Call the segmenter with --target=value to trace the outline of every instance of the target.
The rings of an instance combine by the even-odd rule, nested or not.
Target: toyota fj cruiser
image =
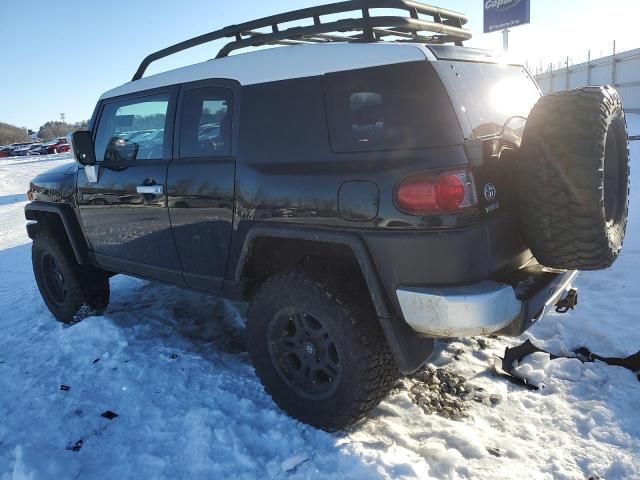
[[[71,323],[92,311],[103,311],[109,302],[109,277],[121,273],[248,301],[248,349],[258,376],[277,404],[294,417],[326,430],[340,429],[362,418],[385,397],[399,373],[416,371],[431,354],[435,338],[496,334],[517,336],[557,305],[565,309],[575,306],[577,296],[571,285],[578,271],[608,268],[619,254],[626,227],[628,196],[628,157],[625,118],[619,96],[611,87],[593,87],[542,97],[536,83],[521,65],[505,63],[498,55],[461,46],[471,36],[461,14],[407,0],[355,0],[295,11],[233,26],[168,47],[145,58],[132,81],[103,94],[86,131],[75,132],[70,139],[77,164],[58,167],[33,179],[26,210],[36,280],[45,303],[58,320]],[[229,38],[215,60],[145,77],[144,72],[151,62],[204,43]],[[232,56],[236,50],[267,45],[284,45]]]

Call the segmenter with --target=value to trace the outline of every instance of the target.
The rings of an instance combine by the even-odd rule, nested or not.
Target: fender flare
[[[381,317],[392,317],[384,289],[373,265],[373,261],[361,237],[354,232],[340,232],[332,230],[316,229],[297,226],[292,227],[286,226],[268,226],[256,225],[246,234],[241,251],[233,272],[234,281],[241,281],[245,269],[248,263],[252,246],[259,238],[280,238],[294,240],[311,241],[319,243],[336,244],[348,247],[352,252],[358,263],[370,293],[377,315]]]
[[[311,241],[330,244],[339,244],[350,248],[358,263],[365,281],[381,327],[386,338],[400,372],[404,374],[413,373],[421,367],[433,352],[434,346],[434,339],[421,336],[410,327],[401,317],[394,313],[369,251],[363,239],[356,232],[319,229],[297,226],[284,226],[254,225],[245,236],[242,248],[236,263],[229,266],[235,282],[241,283],[244,271],[248,263],[252,246],[258,239],[267,237]]]
[[[39,212],[56,215],[60,218],[61,222],[71,246],[75,257],[78,263],[82,265],[91,264],[88,245],[80,227],[79,222],[71,206],[66,204],[57,204],[37,201],[33,201],[25,206],[25,219],[37,222]],[[38,223],[27,223],[27,232],[30,238],[33,239],[41,227]]]

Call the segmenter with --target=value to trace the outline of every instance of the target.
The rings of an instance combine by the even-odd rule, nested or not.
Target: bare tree
[[[27,129],[23,127],[22,128],[18,127],[5,123],[0,122],[0,145],[21,142],[27,142],[30,140]]]

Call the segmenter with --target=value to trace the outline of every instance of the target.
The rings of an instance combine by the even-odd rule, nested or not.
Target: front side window
[[[233,91],[227,88],[215,87],[205,87],[186,90],[183,96],[180,126],[180,135],[179,150],[181,158],[193,158],[231,155],[231,136]]]
[[[101,161],[116,161],[155,160],[162,159],[166,142],[165,127],[169,102],[169,94],[163,94],[105,104],[96,133],[95,146],[96,160]]]

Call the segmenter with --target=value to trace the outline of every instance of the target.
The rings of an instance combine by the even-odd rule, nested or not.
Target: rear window
[[[483,138],[497,135],[508,131],[521,137],[526,118],[541,95],[538,87],[523,67],[519,66],[475,62],[453,61],[441,61],[443,80],[446,84],[458,109],[464,113],[464,121],[470,124],[473,138]]]
[[[462,142],[462,134],[454,111],[444,88],[432,67],[426,61],[409,63],[327,74],[324,81],[332,149],[337,152],[348,152],[415,149],[458,144]]]
[[[179,148],[181,158],[191,158],[221,156],[227,156],[231,154],[231,138],[233,91],[229,89],[220,87],[203,87],[186,90],[183,96]]]

